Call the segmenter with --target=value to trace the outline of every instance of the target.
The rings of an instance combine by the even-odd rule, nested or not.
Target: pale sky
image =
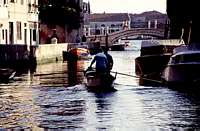
[[[105,11],[107,13],[142,13],[142,12],[155,10],[164,13],[166,13],[166,0],[83,0],[86,2],[88,2],[89,1],[90,3],[92,13],[103,13]]]

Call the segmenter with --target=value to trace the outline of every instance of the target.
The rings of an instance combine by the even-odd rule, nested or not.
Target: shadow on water
[[[94,93],[95,98],[96,110],[95,112],[96,116],[96,129],[99,130],[113,130],[114,128],[114,126],[112,122],[114,118],[115,120],[115,113],[113,109],[113,105],[115,102],[116,99],[117,101],[116,94],[118,92],[102,92],[100,93]]]
[[[199,101],[200,99],[200,87],[199,89],[200,85],[186,84],[184,85],[175,85],[171,86],[169,85],[165,85],[164,87],[174,91],[176,91],[185,95],[193,99],[195,99]]]
[[[68,69],[68,82],[69,86],[73,86],[77,84],[78,82],[78,73],[81,73],[79,72],[78,71],[78,66],[81,66],[77,64],[79,63],[76,61],[68,61],[67,67]]]
[[[164,86],[164,84],[162,83],[163,82],[157,79],[149,78],[147,79],[139,78],[138,84],[141,86],[150,86],[157,87]],[[148,79],[149,79],[149,80],[148,81]]]

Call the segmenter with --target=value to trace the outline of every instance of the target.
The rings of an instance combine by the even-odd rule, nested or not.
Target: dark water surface
[[[137,78],[124,76],[118,74],[115,83],[116,92],[104,93],[95,93],[87,91],[83,83],[84,83],[83,70],[87,68],[89,61],[79,61],[74,63],[61,62],[43,65],[38,66],[35,73],[33,74],[29,72],[18,76],[11,82],[7,84],[0,84],[0,130],[9,129],[21,129],[38,131],[43,130],[85,130],[89,131],[100,130],[117,131],[148,130],[185,129],[196,129],[200,128],[200,99],[194,95],[174,90],[160,86],[138,86],[139,81]],[[135,75],[134,70],[134,59],[139,55],[139,51],[133,50],[131,51],[122,51],[110,52],[114,59],[114,66],[113,71],[121,72],[131,75]]]

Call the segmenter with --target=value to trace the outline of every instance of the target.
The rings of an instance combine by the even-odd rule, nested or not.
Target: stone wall
[[[29,57],[29,52],[27,46],[28,45],[0,45],[0,66],[16,66],[21,63],[27,64],[26,62],[28,61]]]
[[[67,51],[68,45],[68,43],[61,43],[57,44],[49,44],[39,45],[39,47],[37,47],[35,54],[36,59],[37,63],[37,64],[41,64],[50,62],[54,62],[58,61],[63,60],[62,57],[62,55],[63,51]]]
[[[68,47],[68,43],[62,43],[58,44],[47,44],[43,45],[35,46],[30,47],[26,45],[0,45],[0,67],[9,67],[18,68],[26,66],[33,66],[36,64],[41,64],[51,62],[55,62],[63,59],[62,57],[63,51],[66,51]]]

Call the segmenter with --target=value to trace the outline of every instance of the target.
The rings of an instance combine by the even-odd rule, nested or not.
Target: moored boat
[[[135,59],[135,69],[136,75],[147,78],[150,78],[159,80],[161,79],[160,76],[161,73],[164,69],[168,62],[170,58],[173,53],[173,49],[183,44],[183,41],[177,40],[143,40],[141,44],[141,52],[140,56]]]
[[[92,58],[90,54],[89,49],[84,47],[73,47],[75,48],[71,48],[67,51],[64,51],[63,54],[63,58],[64,62],[66,60],[87,60]]]
[[[97,92],[108,91],[115,91],[116,89],[114,87],[114,82],[116,78],[117,73],[116,72],[115,76],[113,76],[110,74],[102,74],[98,73],[94,70],[87,70],[85,73],[86,82],[85,83],[88,90]]]
[[[0,82],[7,82],[12,79],[13,79],[16,73],[17,72],[12,69],[6,68],[0,68]]]
[[[177,87],[182,86],[200,85],[200,50],[184,50],[186,51],[182,51],[178,52],[171,56],[170,60],[163,72],[162,74],[162,78],[165,84],[172,87],[177,86]]]

